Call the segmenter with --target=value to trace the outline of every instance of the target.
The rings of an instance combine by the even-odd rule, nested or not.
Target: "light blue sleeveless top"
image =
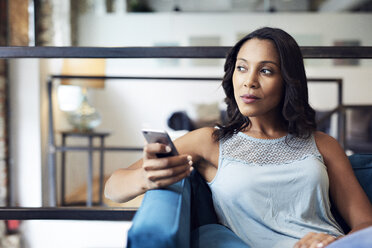
[[[214,206],[220,223],[231,229],[235,233],[247,244],[252,248],[292,248],[296,242],[310,232],[323,232],[335,236],[343,235],[342,229],[335,220],[330,211],[329,189],[329,181],[326,167],[318,150],[313,135],[308,139],[297,138],[290,135],[277,139],[257,139],[240,132],[228,139],[220,141],[220,149],[218,169],[216,176],[209,184],[212,194]]]

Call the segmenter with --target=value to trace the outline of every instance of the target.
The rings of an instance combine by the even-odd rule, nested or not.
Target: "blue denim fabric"
[[[209,225],[204,225],[194,230],[191,235],[191,247],[194,248],[231,248],[229,247],[236,248],[251,248],[246,244],[234,233],[226,227],[219,224],[207,224]]]
[[[327,248],[371,248],[372,246],[372,227],[371,227],[364,229],[351,234],[330,244]]]
[[[170,248],[174,247],[185,248],[190,248],[190,186],[188,180],[183,180],[164,189],[152,190],[147,192],[139,209],[134,217],[132,226],[128,233],[127,248],[158,248]]]

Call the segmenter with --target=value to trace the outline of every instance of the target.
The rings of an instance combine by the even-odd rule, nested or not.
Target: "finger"
[[[311,248],[320,248],[324,247],[324,245],[322,241],[318,239],[314,239],[314,241],[313,239],[308,247]]]
[[[314,237],[308,241],[308,247],[311,248],[320,248],[324,247],[324,244],[322,243],[323,237],[319,235],[314,235],[316,236],[312,236]]]
[[[326,246],[328,244],[335,240],[335,238],[327,234],[322,233],[317,235],[316,235],[312,241],[311,242],[310,248],[322,248]]]
[[[147,173],[147,179],[154,182],[162,180],[176,177],[181,174],[183,174],[187,172],[189,174],[191,171],[191,166],[187,164],[188,165],[183,165],[166,169],[160,170],[154,170]]]
[[[332,236],[327,237],[324,241],[323,239],[322,243],[324,244],[324,248],[325,247],[330,244],[334,242],[335,240],[336,242],[336,238]]]
[[[304,245],[306,240],[304,239],[308,237],[306,236],[309,234],[306,235],[296,243],[295,242],[294,248],[301,248],[302,245]]]
[[[171,148],[170,147],[160,143],[150,143],[152,144],[147,144],[145,145],[143,150],[144,154],[143,155],[144,159],[152,159],[157,158],[156,154],[159,153],[167,153],[171,152]]]
[[[301,240],[296,243],[294,247],[297,248],[311,248],[314,243],[316,244],[322,240],[322,233],[318,233],[310,232],[304,236]]]
[[[159,153],[168,153],[172,150],[171,149],[170,147],[160,143],[152,143],[144,146],[144,156],[142,156],[146,159],[150,159],[157,158],[156,154]]]
[[[174,177],[164,179],[157,181],[153,183],[156,188],[162,188],[175,183],[179,181],[188,176],[190,172],[186,171],[185,172],[178,175]],[[190,170],[192,170],[191,168]]]
[[[325,242],[326,241],[317,239],[312,241],[310,246],[308,247],[313,248],[324,248],[325,246]]]
[[[312,239],[314,235],[316,235],[315,233],[311,232],[307,234],[302,238],[302,239],[295,244],[294,248],[303,248],[308,247],[308,242]]]
[[[160,170],[175,167],[182,165],[192,165],[192,157],[188,155],[179,155],[181,156],[176,156],[163,158],[149,159],[144,162],[143,167],[146,171],[156,170]]]

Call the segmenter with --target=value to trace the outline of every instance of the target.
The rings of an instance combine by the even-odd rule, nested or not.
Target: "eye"
[[[242,66],[238,66],[236,67],[237,71],[246,71],[246,68]]]
[[[264,68],[264,69],[261,70],[262,73],[268,75],[269,75],[273,74],[272,70]]]

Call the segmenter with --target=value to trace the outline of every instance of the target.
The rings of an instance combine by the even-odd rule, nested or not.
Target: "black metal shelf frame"
[[[6,59],[29,58],[101,58],[134,59],[169,58],[181,58],[190,59],[194,58],[217,59],[224,59],[230,47],[118,47],[114,48],[104,47],[0,47],[0,58]],[[74,208],[42,207],[40,208],[0,208],[0,219],[69,219],[92,220],[131,220],[136,210],[119,209],[121,210],[82,208]],[[301,47],[304,59],[331,59],[336,58],[347,59],[351,58],[358,59],[372,59],[372,46],[356,47],[332,47],[315,46],[311,47]],[[342,81],[339,84],[338,100],[339,106],[330,112],[330,115],[336,112],[342,113],[338,118],[343,118],[345,109],[350,108],[369,108],[369,106],[342,105]],[[51,148],[48,152],[51,158],[54,152],[64,150],[84,150],[84,147],[55,147],[53,135],[49,135],[48,142]],[[136,151],[140,148],[132,147],[121,148],[119,147],[106,147],[105,150],[110,151],[123,151],[123,149],[130,151]],[[194,80],[190,78],[167,78],[163,77],[155,78],[137,77],[137,79],[149,79]],[[52,90],[52,81],[57,78],[62,78],[62,76],[54,75],[48,79],[48,93]],[[218,78],[195,78],[195,80],[221,80]],[[131,77],[112,77],[109,79],[134,79]],[[329,81],[340,82],[339,79],[325,79]],[[343,123],[341,127],[345,129],[345,120],[338,123]],[[49,126],[49,132],[54,128]],[[50,108],[48,114],[52,114]]]
[[[53,219],[56,220],[90,220],[113,221],[127,221],[132,219],[136,212],[136,210],[131,208],[96,208],[68,207],[58,208],[40,207],[42,208],[34,207],[35,208],[20,207],[16,208],[0,207],[0,219],[3,219],[7,220],[11,219],[26,220],[36,220],[34,219],[43,220]]]
[[[189,58],[204,58],[209,59],[224,58],[231,47],[225,46],[215,47],[217,46],[189,47],[183,47],[0,47],[0,58],[122,58],[126,59],[135,58]],[[372,46],[302,46],[301,50],[304,58],[319,59],[342,58],[347,58],[372,59]]]

